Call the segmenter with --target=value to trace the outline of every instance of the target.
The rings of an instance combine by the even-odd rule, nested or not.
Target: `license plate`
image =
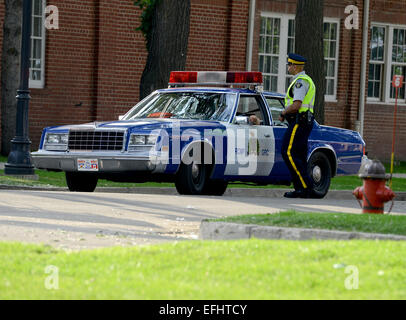
[[[77,165],[78,171],[99,171],[98,159],[77,159]]]

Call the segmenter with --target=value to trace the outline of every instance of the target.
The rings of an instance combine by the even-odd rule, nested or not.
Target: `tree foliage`
[[[137,6],[141,9],[141,23],[139,27],[138,26],[136,30],[142,32],[146,38],[148,43],[148,38],[151,33],[154,12],[156,7],[162,0],[135,0],[134,3]]]

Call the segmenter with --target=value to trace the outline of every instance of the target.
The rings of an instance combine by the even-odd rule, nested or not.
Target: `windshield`
[[[123,120],[130,120],[144,118],[161,118],[184,119],[209,120],[226,122],[230,119],[236,99],[236,94],[226,93],[189,92],[163,92],[153,94],[143,100],[129,111],[123,118]]]

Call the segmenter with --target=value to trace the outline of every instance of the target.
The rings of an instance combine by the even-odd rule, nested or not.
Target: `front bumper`
[[[134,171],[147,171],[153,173],[162,173],[165,171],[166,165],[163,161],[159,161],[158,156],[142,156],[142,157],[129,154],[115,153],[95,153],[63,152],[40,151],[31,153],[34,166],[39,169],[67,171],[78,171],[78,159],[87,159],[98,160],[98,168],[97,172],[106,173]]]

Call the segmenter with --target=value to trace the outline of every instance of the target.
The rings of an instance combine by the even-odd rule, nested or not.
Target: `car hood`
[[[104,122],[94,122],[76,125],[67,125],[56,127],[48,128],[53,131],[55,130],[59,131],[70,130],[92,130],[97,129],[106,130],[110,129],[115,130],[125,130],[129,129],[134,130],[139,130],[146,131],[158,129],[169,129],[177,126],[183,128],[222,128],[225,126],[221,122],[215,121],[193,120],[169,119],[141,119],[137,120],[124,120]]]
[[[354,143],[358,143],[365,144],[362,138],[358,132],[352,130],[335,127],[322,125],[317,124],[319,130],[313,130],[311,136],[312,139],[321,140],[327,139],[330,141],[337,141]]]

